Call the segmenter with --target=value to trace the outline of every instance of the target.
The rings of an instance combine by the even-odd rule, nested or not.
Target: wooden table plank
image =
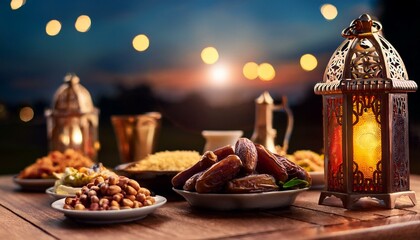
[[[358,210],[347,210],[341,207],[318,205],[319,190],[313,190],[304,192],[298,196],[294,204],[289,208],[258,211],[234,211],[220,212],[191,208],[186,201],[177,201],[169,202],[144,219],[129,223],[96,226],[78,223],[66,218],[63,214],[49,207],[53,199],[43,193],[30,193],[19,191],[17,186],[13,184],[11,176],[0,176],[0,214],[7,216],[0,228],[0,240],[11,231],[16,232],[12,225],[17,224],[26,230],[21,237],[30,238],[34,236],[38,239],[52,239],[56,238],[65,239],[113,239],[117,238],[136,239],[227,239],[284,238],[303,239],[320,237],[337,239],[352,237],[378,236],[378,230],[381,235],[407,238],[420,234],[420,209],[419,205],[411,208],[395,209],[386,209],[378,207],[376,203],[368,202],[363,202]],[[420,193],[420,176],[412,176],[411,181],[412,190]]]
[[[188,222],[188,224],[193,225],[197,224],[201,226],[205,226],[213,232],[213,234],[205,236],[209,238],[220,238],[224,236],[229,236],[244,235],[252,233],[257,233],[269,231],[290,229],[297,226],[300,228],[312,227],[316,225],[313,224],[280,216],[261,211],[230,211],[224,212],[196,209],[192,208],[185,202],[180,202],[178,203],[172,203],[171,208],[162,208],[162,211],[166,211],[178,221]],[[288,211],[288,209],[278,210],[281,211]]]
[[[23,219],[18,217],[12,212],[8,209],[6,209],[2,206],[0,206],[0,239],[34,239],[35,236],[37,240],[38,239],[56,239],[48,234],[44,232],[30,223],[29,223]]]

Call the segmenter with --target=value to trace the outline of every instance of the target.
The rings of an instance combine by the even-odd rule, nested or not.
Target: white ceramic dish
[[[239,210],[264,209],[286,207],[290,206],[296,198],[298,194],[308,189],[308,188],[293,190],[257,193],[241,194],[223,194],[225,193],[217,194],[211,193],[207,194],[203,194],[176,189],[172,189],[185,198],[190,205],[194,207],[206,208],[216,210]]]
[[[65,199],[61,199],[54,202],[51,205],[53,208],[63,213],[67,217],[75,220],[75,221],[92,224],[108,224],[126,222],[138,220],[143,218],[157,209],[166,203],[168,199],[158,195],[154,197],[156,201],[154,205],[138,208],[132,209],[112,210],[100,211],[78,210],[71,210],[63,209]]]
[[[20,186],[23,190],[38,191],[44,191],[49,187],[54,186],[56,179],[25,179],[19,178],[16,176],[14,176],[13,179],[14,182]]]
[[[59,199],[67,197],[73,197],[76,195],[72,194],[58,194],[54,191],[54,187],[51,187],[45,190],[45,191],[48,195],[52,197],[52,198]]]
[[[316,188],[314,189],[321,188],[325,185],[324,175],[324,172],[309,172],[309,176],[310,175],[312,179],[312,183],[311,188]]]

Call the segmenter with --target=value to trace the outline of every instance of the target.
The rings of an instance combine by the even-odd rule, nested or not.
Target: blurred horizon
[[[263,1],[185,1],[181,2],[165,1],[125,1],[117,4],[113,1],[83,1],[59,2],[50,0],[42,1],[28,1],[20,8],[13,11],[5,0],[0,3],[0,25],[2,32],[0,43],[1,62],[0,67],[0,101],[13,102],[51,101],[53,93],[61,84],[66,73],[73,72],[79,76],[83,85],[90,91],[95,101],[101,97],[116,95],[117,85],[130,88],[147,83],[157,95],[167,100],[177,101],[192,93],[202,94],[212,105],[243,102],[268,89],[277,94],[288,95],[292,103],[301,101],[308,89],[321,80],[326,65],[333,51],[344,40],[339,33],[362,13],[368,13],[376,18],[379,13],[375,0],[341,1]],[[249,80],[242,75],[242,65],[251,61],[259,64],[266,62],[272,65],[276,76],[271,81]],[[218,62],[212,66],[204,64],[200,58],[201,49],[209,46],[215,47],[219,53]],[[312,71],[304,71],[299,64],[299,58],[308,52],[318,59],[318,66]],[[150,47],[143,52],[137,52],[131,45],[132,39],[138,34],[145,34],[150,40]],[[92,24],[87,32],[77,32],[74,26],[76,18],[82,14],[90,17]],[[324,3],[333,3],[339,14],[332,20],[326,20],[319,10]],[[45,29],[47,22],[53,19],[61,21],[61,31],[55,36],[46,35]],[[221,66],[229,72],[227,78],[218,82],[211,74],[217,66]],[[224,93],[215,96],[215,91]]]
[[[420,55],[415,31],[420,24],[419,17],[406,12],[420,7],[420,2],[400,3],[390,0],[325,1],[321,0],[277,0],[259,1],[255,0],[151,1],[132,1],[116,2],[111,0],[83,1],[26,0],[20,8],[12,10],[11,3],[23,0],[0,1],[0,143],[1,173],[15,173],[38,158],[47,154],[48,148],[44,110],[51,106],[54,93],[61,85],[66,74],[72,72],[79,76],[81,84],[91,93],[94,105],[100,109],[99,138],[101,146],[98,159],[109,167],[120,163],[115,138],[110,120],[111,115],[138,114],[150,111],[160,111],[163,115],[157,150],[187,149],[201,151],[204,143],[200,130],[243,130],[245,138],[252,135],[254,120],[254,99],[267,89],[277,103],[283,95],[288,97],[296,120],[289,150],[309,149],[321,153],[323,144],[322,127],[322,97],[313,93],[314,84],[322,80],[327,63],[335,50],[344,40],[340,32],[362,14],[367,13],[382,23],[384,36],[397,50],[403,59],[410,79],[416,81],[420,76],[417,56]],[[409,93],[410,125],[410,157],[412,172],[420,173],[419,151],[420,143],[420,92]],[[281,142],[285,126],[284,113],[275,113],[273,122],[278,132],[277,143]],[[210,46],[217,51],[217,57],[208,63],[202,53]],[[337,9],[337,15],[327,19],[335,11],[325,12],[321,10],[328,3]],[[20,115],[25,106],[32,112],[30,118],[23,119]],[[147,38],[147,43],[133,44],[135,37],[140,35]],[[88,25],[78,26],[77,19],[83,16],[90,20]],[[256,72],[244,74],[246,63],[252,63]],[[50,20],[58,20],[61,28],[49,29]],[[305,63],[303,56],[311,57]]]

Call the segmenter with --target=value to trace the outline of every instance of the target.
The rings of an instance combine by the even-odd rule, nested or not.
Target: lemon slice
[[[60,185],[56,187],[55,191],[57,194],[68,195],[75,195],[77,191],[81,190],[82,189],[77,187],[73,187],[62,185]]]

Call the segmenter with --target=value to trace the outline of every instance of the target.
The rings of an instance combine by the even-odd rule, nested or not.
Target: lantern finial
[[[367,14],[363,14],[357,19],[353,20],[349,27],[343,30],[342,32],[342,36],[346,38],[355,38],[353,37],[372,35],[372,33],[375,33],[381,30],[382,27],[380,23],[376,21],[372,20],[372,18]]]
[[[64,77],[64,81],[71,84],[76,84],[80,82],[80,78],[74,73],[69,73]]]

